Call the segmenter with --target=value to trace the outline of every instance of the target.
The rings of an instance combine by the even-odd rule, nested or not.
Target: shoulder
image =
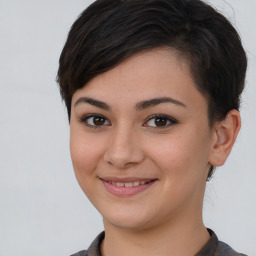
[[[83,250],[79,252],[72,255],[70,256],[100,256],[100,245],[105,236],[105,232],[101,232],[94,240],[89,247],[88,250]]]
[[[200,251],[196,256],[247,256],[244,254],[238,253],[227,244],[221,241],[219,241],[217,236],[212,229],[207,229],[210,235],[210,239],[209,240],[206,244]]]
[[[88,254],[87,255],[87,250],[82,250],[84,251],[81,251],[77,253],[70,255],[73,256],[87,256]]]
[[[218,245],[215,253],[216,256],[245,256],[247,255],[243,254],[237,252],[233,249],[227,244],[221,241],[218,241]]]

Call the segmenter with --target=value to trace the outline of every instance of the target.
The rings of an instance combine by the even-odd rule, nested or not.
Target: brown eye
[[[159,118],[155,118],[154,122],[156,126],[166,126],[167,123],[167,119],[163,117],[157,117]]]
[[[104,116],[98,115],[89,115],[85,116],[79,120],[87,126],[95,128],[103,126],[104,128],[104,126],[108,126],[110,125],[110,121],[106,118]]]
[[[105,123],[105,119],[101,117],[97,117],[99,116],[93,118],[93,124],[97,126],[100,126],[104,124]]]
[[[176,124],[177,122],[176,120],[168,116],[164,115],[154,115],[156,116],[151,116],[146,123],[143,124],[143,126],[155,128],[167,128],[172,125]]]

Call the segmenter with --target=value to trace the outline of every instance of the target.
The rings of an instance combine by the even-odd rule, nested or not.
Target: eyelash
[[[80,117],[80,122],[87,126],[91,128],[97,129],[98,128],[102,128],[104,126],[106,126],[106,125],[92,125],[88,123],[88,120],[91,118],[98,118],[96,117],[104,119],[105,121],[107,120],[109,120],[102,115],[98,114],[89,114],[91,115],[86,115],[81,118]],[[111,122],[109,121],[108,121],[109,123]],[[108,124],[107,127],[108,126],[109,126]]]
[[[146,120],[143,124],[144,127],[149,127],[153,129],[162,129],[167,128],[175,124],[177,124],[177,120],[174,119],[169,116],[161,114],[155,114],[146,119]],[[80,122],[89,127],[95,129],[100,128],[111,125],[110,121],[105,117],[103,115],[97,114],[89,114],[91,115],[86,115],[81,118],[80,117]],[[152,120],[157,118],[161,119],[165,119],[165,120],[168,124],[169,125],[157,126],[150,126],[145,124]],[[104,119],[104,123],[101,125],[93,125],[88,123],[88,120],[91,118],[98,118],[96,117]],[[107,120],[109,123],[110,124],[104,125],[104,124]]]
[[[169,116],[161,114],[156,114],[151,116],[150,116],[143,125],[145,127],[149,127],[153,129],[162,129],[167,128],[173,125],[179,123],[175,119]],[[147,126],[146,123],[154,119],[157,119],[158,118],[167,120],[165,121],[170,123],[168,125],[160,126]]]

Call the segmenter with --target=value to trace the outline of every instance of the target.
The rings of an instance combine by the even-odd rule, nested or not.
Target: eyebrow
[[[149,100],[142,101],[138,103],[134,106],[137,111],[141,111],[147,108],[153,107],[160,104],[165,103],[171,103],[180,106],[185,107],[187,106],[183,103],[179,101],[169,97],[162,97],[158,98],[154,98]],[[106,110],[111,111],[111,107],[107,104],[104,102],[91,98],[85,97],[81,97],[75,102],[74,107],[81,103],[87,103],[96,107]]]
[[[107,104],[101,101],[94,99],[86,97],[82,97],[80,98],[75,102],[74,106],[75,108],[78,104],[83,103],[87,103],[96,107],[106,110],[110,111],[111,109],[111,107]]]
[[[171,103],[180,106],[185,107],[187,106],[183,103],[179,101],[169,97],[163,97],[159,98],[155,98],[148,100],[143,101],[136,104],[136,110],[140,110],[140,111],[150,107],[153,107],[162,103]]]

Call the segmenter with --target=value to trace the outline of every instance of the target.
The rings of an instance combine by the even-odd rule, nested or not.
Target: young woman
[[[236,252],[228,245],[219,241],[214,232],[204,226],[202,218],[202,206],[206,182],[211,178],[215,166],[223,165],[229,154],[235,141],[241,125],[239,110],[240,96],[243,90],[247,63],[245,53],[238,34],[228,20],[211,7],[199,0],[98,0],[85,10],[73,25],[61,55],[58,76],[61,94],[66,104],[70,123],[70,143],[71,155],[76,177],[82,189],[92,203],[102,215],[105,231],[98,236],[87,251],[82,251],[74,255],[130,256],[157,255],[165,256],[218,255],[243,255]]]

